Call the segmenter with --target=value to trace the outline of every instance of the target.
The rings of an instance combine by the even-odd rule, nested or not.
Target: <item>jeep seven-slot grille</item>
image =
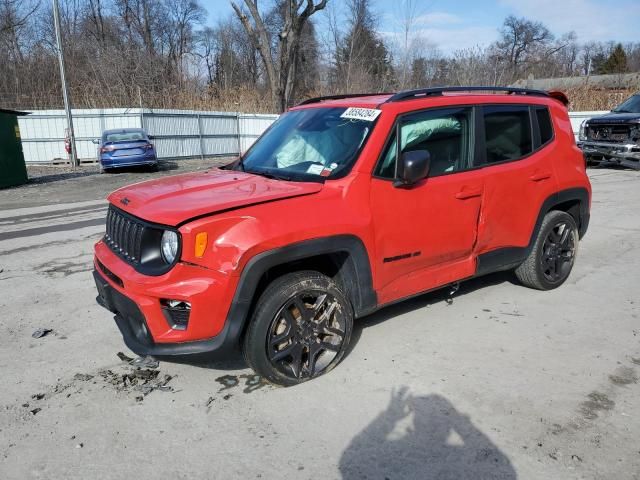
[[[146,228],[145,224],[134,218],[124,214],[110,205],[107,215],[106,222],[106,233],[104,240],[111,250],[126,261],[134,265],[139,265],[141,257],[143,235]]]

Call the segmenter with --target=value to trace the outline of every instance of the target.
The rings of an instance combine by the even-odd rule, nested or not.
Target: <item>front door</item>
[[[386,303],[471,276],[475,273],[475,263],[472,253],[476,239],[483,189],[483,177],[480,171],[469,170],[473,163],[473,109],[466,107],[434,109],[409,114],[399,118],[394,137],[389,139],[386,149],[374,171],[371,190],[371,199],[376,246],[376,288],[380,303]],[[428,150],[432,158],[428,177],[409,188],[397,188],[393,181],[396,175],[398,149],[401,153],[416,150]],[[396,147],[400,138],[400,150]]]

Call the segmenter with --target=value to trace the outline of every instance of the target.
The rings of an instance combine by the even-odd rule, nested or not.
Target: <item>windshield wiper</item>
[[[252,171],[242,170],[248,173],[258,175],[267,178],[286,181],[291,181],[292,177],[284,175],[268,172],[256,171]]]
[[[624,109],[614,109],[613,112],[616,113],[637,113]]]

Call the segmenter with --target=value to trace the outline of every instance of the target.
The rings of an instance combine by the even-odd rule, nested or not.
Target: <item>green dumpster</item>
[[[17,117],[27,113],[10,110],[0,109],[0,188],[24,184],[28,179],[22,148],[20,133]]]

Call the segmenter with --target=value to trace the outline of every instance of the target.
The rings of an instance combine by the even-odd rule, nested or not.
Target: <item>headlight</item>
[[[587,124],[587,120],[585,120],[581,123],[579,131],[579,140],[583,140],[581,141],[587,140],[586,130],[588,126]]]
[[[179,242],[179,238],[177,233],[171,230],[167,230],[162,234],[161,243],[161,248],[162,256],[164,260],[167,264],[171,264],[175,261],[178,250]]]

